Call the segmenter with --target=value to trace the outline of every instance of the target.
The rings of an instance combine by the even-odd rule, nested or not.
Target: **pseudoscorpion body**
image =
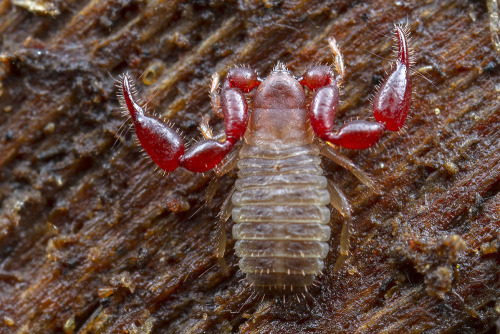
[[[218,94],[218,76],[214,76],[211,93],[212,105],[215,114],[224,118],[226,130],[221,135],[213,136],[206,123],[202,122],[201,127],[205,139],[194,144],[186,152],[182,138],[166,123],[144,111],[134,100],[129,76],[123,75],[121,85],[122,103],[131,116],[140,143],[155,163],[165,171],[172,171],[180,166],[194,172],[205,172],[215,167],[216,174],[220,177],[237,165],[239,174],[231,200],[226,202],[221,215],[222,225],[231,213],[234,221],[233,236],[237,241],[235,245],[236,254],[240,257],[239,266],[252,287],[273,294],[295,293],[307,290],[322,270],[329,248],[330,229],[328,225],[330,218],[329,203],[345,217],[340,244],[340,254],[334,268],[342,264],[349,251],[349,229],[351,208],[343,193],[334,183],[323,176],[320,155],[325,156],[351,171],[364,183],[376,191],[376,187],[367,175],[334,149],[334,145],[352,149],[364,149],[375,145],[386,130],[397,131],[404,125],[411,99],[411,79],[409,73],[409,57],[405,31],[396,25],[395,33],[398,40],[399,52],[395,65],[375,96],[373,108],[375,121],[352,120],[335,132],[333,125],[339,99],[339,87],[343,81],[344,69],[342,58],[334,38],[329,39],[329,43],[335,57],[336,76],[330,66],[313,66],[300,78],[295,78],[283,64],[278,64],[267,78],[261,80],[252,69],[241,67],[231,68]],[[221,227],[219,255],[223,257],[225,244],[224,234],[225,229]],[[249,109],[244,94],[256,89]],[[242,146],[234,145],[242,139]],[[312,93],[307,95],[304,87]]]

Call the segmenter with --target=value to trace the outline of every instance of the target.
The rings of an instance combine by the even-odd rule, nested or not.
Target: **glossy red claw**
[[[128,110],[133,120],[137,114],[144,114],[144,110],[136,103],[133,97],[132,91],[133,91],[128,74],[124,74],[122,77],[122,93],[123,99]]]
[[[193,172],[205,172],[215,167],[244,135],[248,122],[248,107],[243,92],[247,92],[259,85],[260,81],[254,71],[247,68],[236,68],[231,70],[225,82],[221,92],[220,107],[225,120],[225,140],[221,142],[213,139],[206,139],[194,144],[186,153],[182,137],[167,124],[154,116],[149,114],[134,100],[132,84],[128,75],[124,75],[122,81],[122,103],[129,112],[133,121],[136,133],[141,145],[156,164],[165,171],[172,171],[181,166]],[[212,91],[218,101],[217,83]]]
[[[411,94],[412,84],[409,72],[409,56],[406,36],[401,27],[396,27],[396,33],[398,41],[399,52],[395,67],[386,79],[375,96],[373,107],[374,116],[377,121],[384,124],[387,130],[394,131],[400,130],[403,126],[407,116],[411,101]]]
[[[374,116],[377,122],[359,121],[352,121],[343,126],[338,132],[334,132],[334,120],[338,106],[339,94],[335,77],[332,70],[327,66],[315,66],[308,70],[299,82],[315,92],[311,101],[309,112],[312,127],[318,137],[330,143],[351,149],[363,149],[371,147],[379,141],[385,130],[397,131],[402,128],[407,117],[411,99],[411,78],[409,72],[409,54],[406,36],[402,28],[396,26],[395,30],[398,41],[399,51],[395,66],[382,85],[376,95],[373,106]],[[341,80],[344,72],[343,63],[338,46],[334,43],[332,49],[335,56],[336,67],[341,75]]]
[[[184,154],[184,144],[182,139],[178,133],[156,117],[148,114],[134,101],[131,87],[128,76],[124,75],[122,81],[123,99],[134,123],[135,131],[141,145],[156,164],[162,169],[166,171],[174,171],[179,165],[178,159]]]
[[[184,153],[184,144],[182,139],[176,131],[169,127],[159,120],[152,116],[142,115],[138,115],[134,121],[135,130],[141,145],[156,164],[162,169],[166,171],[174,171],[179,165],[178,160]],[[154,137],[154,141],[150,139]]]

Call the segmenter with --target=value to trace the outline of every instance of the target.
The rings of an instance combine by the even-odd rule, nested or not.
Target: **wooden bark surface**
[[[0,333],[495,333],[500,324],[500,57],[491,42],[486,2],[465,0],[417,1],[144,1],[122,0],[96,1],[14,1],[0,0]],[[196,175],[180,169],[162,177],[142,154],[119,109],[113,80],[126,71],[138,80],[139,95],[160,115],[174,122],[188,138],[199,138],[197,126],[203,115],[210,113],[215,130],[220,131],[224,125],[211,114],[208,92],[211,73],[225,74],[234,64],[248,64],[265,76],[280,59],[298,76],[312,64],[332,62],[326,38],[333,35],[339,42],[347,68],[337,125],[355,118],[371,119],[370,99],[393,60],[391,31],[394,23],[407,23],[411,32],[414,62],[414,101],[403,133],[387,133],[374,149],[362,151],[341,150],[381,186],[385,194],[376,196],[347,171],[325,160],[324,172],[341,186],[353,205],[354,214],[351,256],[338,274],[332,271],[337,254],[342,216],[332,213],[332,236],[324,274],[305,300],[264,298],[255,295],[238,270],[228,223],[227,273],[223,272],[215,257],[215,217],[236,176],[222,177],[217,195],[209,205],[203,205],[204,190],[214,174]],[[149,68],[154,71],[144,80],[138,78]]]

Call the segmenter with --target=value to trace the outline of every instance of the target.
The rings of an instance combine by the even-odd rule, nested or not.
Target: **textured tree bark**
[[[486,3],[466,0],[418,1],[142,1],[0,0],[0,333],[470,333],[495,333],[500,324],[500,57],[491,41]],[[153,111],[175,123],[190,138],[200,137],[197,126],[203,115],[210,114],[216,131],[223,125],[211,112],[208,91],[212,72],[224,75],[234,64],[248,64],[265,76],[280,59],[298,76],[314,63],[332,63],[326,37],[334,36],[339,43],[347,68],[337,125],[354,118],[371,119],[370,98],[394,59],[392,33],[393,23],[407,23],[412,35],[414,95],[410,117],[403,132],[386,134],[375,148],[365,151],[342,150],[378,183],[385,193],[376,195],[343,169],[325,160],[325,173],[343,188],[354,208],[351,255],[338,273],[333,272],[342,220],[338,213],[331,214],[333,234],[325,270],[316,287],[300,301],[288,296],[285,301],[255,294],[238,270],[228,223],[227,271],[222,270],[215,256],[216,216],[235,175],[223,176],[213,202],[203,205],[204,190],[214,174],[195,175],[182,169],[161,176],[141,153],[119,109],[113,80],[127,70],[138,82],[139,94]]]

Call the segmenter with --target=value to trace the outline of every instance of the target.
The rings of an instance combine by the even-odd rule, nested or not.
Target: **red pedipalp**
[[[122,80],[123,94],[124,101],[133,121],[136,134],[142,146],[155,163],[161,168],[166,171],[171,171],[177,168],[179,165],[178,159],[184,154],[184,144],[182,139],[176,131],[154,116],[147,113],[135,102],[128,76],[124,75]]]
[[[396,27],[396,32],[399,50],[397,61],[395,66],[380,88],[375,97],[373,104],[373,110],[375,119],[379,122],[384,124],[387,130],[394,131],[400,130],[403,126],[407,116],[411,101],[411,94],[412,84],[409,69],[409,55],[405,33],[401,27]]]
[[[330,143],[351,149],[363,149],[371,147],[377,143],[386,129],[392,131],[397,131],[402,128],[407,117],[411,99],[411,78],[409,74],[409,53],[405,33],[401,27],[396,26],[395,31],[398,42],[399,51],[395,66],[380,88],[375,97],[373,107],[374,116],[377,122],[361,121],[352,121],[343,126],[339,131],[335,133],[333,122],[337,111],[339,96],[336,80],[332,70],[326,66],[315,66],[308,70],[300,80],[300,83],[315,91],[310,106],[309,112],[312,126],[318,137]]]
[[[133,89],[128,76],[124,74],[122,82],[123,103],[129,112],[134,123],[135,130],[141,145],[156,164],[165,171],[172,171],[181,166],[193,172],[205,172],[215,167],[233,147],[236,142],[241,139],[246,130],[248,122],[248,108],[243,92],[249,92],[260,83],[255,71],[245,68],[234,68],[230,72],[221,91],[221,107],[225,120],[225,140],[221,142],[211,139],[205,139],[195,144],[185,153],[185,147],[181,136],[166,123],[154,116],[144,111],[142,107],[134,100]]]

